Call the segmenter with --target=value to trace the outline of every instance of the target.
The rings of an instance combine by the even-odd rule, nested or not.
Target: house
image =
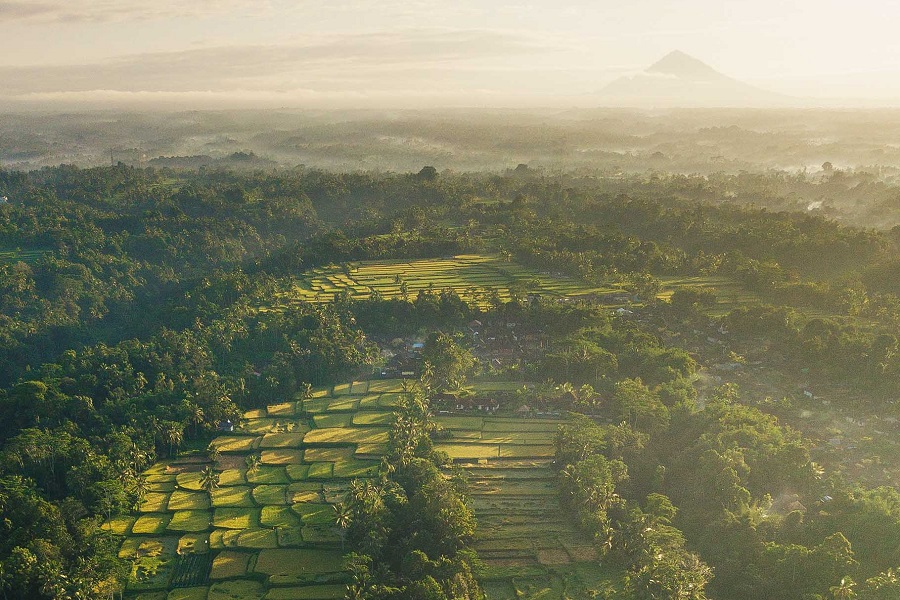
[[[481,399],[476,406],[478,411],[492,412],[490,413],[496,412],[500,408],[500,404],[498,400],[494,399]]]
[[[473,407],[473,400],[469,397],[456,398],[456,407],[455,405],[456,410],[471,410]]]
[[[0,205],[7,204],[9,203],[8,197],[6,196],[0,196]]]
[[[223,421],[219,422],[217,429],[222,432],[234,432],[234,425],[232,421],[228,420]]]

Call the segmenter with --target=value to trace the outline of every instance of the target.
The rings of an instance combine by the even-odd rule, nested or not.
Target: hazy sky
[[[321,106],[393,106],[590,104],[597,91],[614,78],[639,71],[673,49],[681,50],[740,80],[784,94],[817,97],[870,98],[887,105],[900,98],[899,0],[758,0],[750,1],[694,0],[538,0],[523,2],[508,0],[290,0],[0,0],[0,99],[84,101],[176,101]]]

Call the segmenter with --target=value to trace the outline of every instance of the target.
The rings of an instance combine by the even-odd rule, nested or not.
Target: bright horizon
[[[457,2],[348,0],[320,3],[273,0],[160,0],[150,3],[128,0],[0,0],[0,101],[5,105],[87,105],[175,103],[196,106],[281,106],[355,108],[462,106],[589,106],[597,104],[602,87],[623,75],[635,75],[674,49],[682,50],[728,76],[763,89],[795,98],[799,104],[900,106],[900,68],[894,63],[900,47],[893,25],[900,20],[900,3],[816,1],[732,3],[694,0],[678,3],[644,0],[627,3],[494,0],[490,3],[462,0]]]

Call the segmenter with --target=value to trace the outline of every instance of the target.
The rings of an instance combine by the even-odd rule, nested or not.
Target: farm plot
[[[469,491],[478,524],[476,531],[475,548],[485,566],[482,580],[488,600],[522,599],[561,600],[565,598],[592,598],[597,591],[621,591],[621,573],[607,573],[598,566],[591,542],[576,530],[559,506],[555,472],[552,468],[553,442],[560,420],[519,419],[498,417],[440,416],[437,421],[452,434],[449,440],[435,445],[463,465],[468,475]]]
[[[335,504],[343,501],[351,479],[377,475],[380,455],[385,449],[400,382],[388,381],[369,382],[361,381],[313,391],[311,398],[293,400],[246,412],[237,431],[216,437],[210,444],[218,450],[218,462],[211,465],[219,472],[219,484],[209,491],[204,490],[201,472],[210,462],[200,457],[157,463],[146,472],[149,489],[137,514],[117,516],[105,527],[124,538],[121,553],[132,561],[133,571],[127,594],[133,598],[144,597],[149,593],[181,598],[307,598],[311,600],[342,597],[347,579],[340,553],[341,538],[335,523]],[[371,404],[363,414],[358,411],[364,398]]]
[[[385,298],[415,297],[420,291],[452,289],[464,300],[485,306],[494,292],[503,300],[509,300],[511,288],[557,297],[576,296],[593,293],[616,292],[615,288],[595,287],[565,276],[544,274],[520,265],[503,260],[499,256],[476,255],[459,255],[442,259],[365,261],[314,269],[299,278],[292,291],[277,298],[277,303],[286,304],[298,300],[313,302],[330,302],[338,295],[346,293],[355,299],[367,298],[375,294]]]
[[[200,473],[209,462],[199,458],[157,463],[146,474],[151,487],[140,513],[115,518],[106,526],[125,537],[120,554],[133,562],[132,579],[127,593],[132,599],[150,593],[171,598],[243,599],[302,598],[320,600],[342,597],[348,578],[342,559],[340,530],[335,523],[335,505],[343,501],[353,478],[376,476],[387,444],[395,406],[404,387],[400,379],[351,383],[313,390],[312,395],[245,413],[238,430],[216,438],[211,444],[218,448],[219,486],[205,492]],[[490,598],[520,597],[551,598],[557,589],[575,589],[568,573],[590,557],[590,544],[577,535],[559,512],[551,463],[553,437],[561,421],[472,415],[441,415],[437,420],[451,435],[435,444],[470,471],[472,501],[479,521],[476,548],[487,566],[485,583]],[[522,384],[491,382],[480,387],[476,393],[514,390]]]
[[[38,262],[50,250],[42,250],[0,249],[0,264],[5,264],[12,265],[21,262],[32,265]]]

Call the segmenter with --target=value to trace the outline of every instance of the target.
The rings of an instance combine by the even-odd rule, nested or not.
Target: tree
[[[134,478],[134,487],[135,501],[134,505],[135,509],[139,511],[146,499],[146,496],[150,489],[149,483],[146,474],[140,473]]]
[[[441,332],[431,333],[426,341],[423,353],[423,360],[429,367],[432,379],[438,388],[449,388],[460,389],[466,380],[467,373],[475,365],[475,358],[468,350],[459,345],[453,337]]]
[[[331,505],[335,513],[335,524],[338,528],[342,544],[342,551],[344,550],[344,546],[347,535],[348,529],[352,521],[352,512],[351,508],[343,503]]]
[[[220,474],[214,470],[211,466],[207,465],[201,472],[200,483],[201,489],[210,494],[212,490],[218,488],[219,484]]]
[[[438,173],[435,167],[431,166],[425,166],[418,172],[417,176],[420,180],[427,181],[433,181],[437,179]]]
[[[616,384],[613,396],[613,404],[620,419],[627,423],[632,427],[641,431],[650,432],[658,431],[666,428],[669,423],[669,411],[656,395],[639,379],[625,379]]]
[[[840,583],[836,586],[832,586],[829,590],[831,593],[834,600],[851,600],[856,597],[856,593],[853,589],[857,584],[848,576],[841,579]]]
[[[256,473],[259,469],[261,464],[261,456],[258,454],[251,454],[246,456],[245,460],[245,464],[247,468],[247,473],[251,475]]]
[[[163,424],[161,433],[163,440],[168,446],[168,456],[174,456],[174,451],[177,450],[183,441],[183,427],[180,423],[168,421]]]

